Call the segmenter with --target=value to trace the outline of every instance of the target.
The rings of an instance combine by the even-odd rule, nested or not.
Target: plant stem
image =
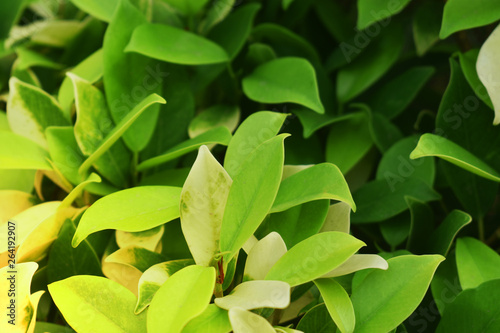
[[[273,314],[272,319],[272,325],[275,326],[279,325],[280,322],[283,314],[283,310],[281,309],[276,309]]]
[[[132,181],[132,185],[135,186],[137,185],[138,181],[138,173],[137,168],[139,157],[139,153],[137,152],[133,152],[131,169]]]
[[[216,298],[220,298],[224,296],[223,293],[222,285],[218,283],[216,283],[215,287],[214,294]]]
[[[484,219],[481,215],[478,219],[478,227],[479,239],[483,242],[485,242],[484,222]]]

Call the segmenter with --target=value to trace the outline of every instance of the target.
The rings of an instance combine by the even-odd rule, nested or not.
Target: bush
[[[209,0],[25,0],[0,3],[0,109],[0,175],[2,307],[7,310],[0,325],[5,332],[151,332],[261,333],[266,332],[499,332],[500,268],[497,191],[500,180],[500,133],[499,64],[500,32],[500,6],[493,0],[486,0],[480,5],[462,0],[381,1],[275,0],[261,1]]]

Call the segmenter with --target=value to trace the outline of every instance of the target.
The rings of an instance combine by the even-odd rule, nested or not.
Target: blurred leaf
[[[410,0],[403,0],[389,4],[387,0],[358,0],[358,12],[357,29],[361,30],[366,28],[372,24],[379,21],[386,20],[386,22],[380,23],[385,25],[390,21],[390,17],[402,11],[410,2]]]
[[[188,129],[190,138],[194,138],[199,135],[208,131],[209,130],[219,126],[226,126],[230,132],[233,132],[238,126],[240,118],[240,111],[238,107],[227,105],[215,105],[200,112],[190,123]]]
[[[500,49],[500,29],[498,26],[483,44],[477,57],[476,70],[477,68],[477,74],[480,80],[485,87],[495,110],[495,118],[493,122],[494,126],[500,124],[500,90],[498,86],[498,76],[500,73],[500,66],[494,61]],[[488,101],[488,96],[483,92],[477,96],[480,96],[484,100]],[[473,87],[474,91],[477,93],[480,87]],[[500,10],[497,9],[498,16],[497,19],[500,19]],[[475,75],[469,75],[469,77],[473,77],[475,81]],[[480,82],[473,82],[480,85]],[[491,104],[485,103],[487,104],[491,106]]]
[[[32,141],[24,136],[9,132],[4,131],[0,131],[0,140],[2,144],[0,147],[0,169],[32,169],[51,170],[52,168],[47,160],[49,156],[46,150]]]
[[[439,2],[431,0],[428,0],[421,3],[414,13],[412,25],[413,31],[413,36],[418,56],[423,56],[427,51],[431,49],[433,45],[439,41],[439,34],[441,27],[441,23],[443,11],[443,5]]]
[[[215,299],[215,304],[221,308],[228,310],[235,308],[239,308],[247,310],[252,310],[262,308],[266,308],[285,309],[290,303],[290,287],[286,282],[278,281],[271,281],[256,280],[252,281],[246,281],[236,286],[229,295]]]
[[[440,38],[443,39],[458,31],[477,27],[490,24],[496,21],[500,18],[500,8],[495,0],[486,0],[482,2],[481,6],[476,6],[476,4],[465,0],[450,0],[445,3],[443,18],[440,33]]]

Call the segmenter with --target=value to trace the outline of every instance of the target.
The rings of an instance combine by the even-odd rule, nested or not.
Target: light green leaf
[[[280,280],[288,283],[293,287],[313,280],[322,276],[342,264],[365,244],[361,241],[345,233],[339,232],[326,232],[312,236],[301,242],[292,248],[278,260],[266,276],[266,280]]]
[[[276,232],[272,232],[260,240],[251,248],[246,259],[243,277],[244,280],[264,280],[269,271],[274,265],[287,251],[286,245],[280,235]]]
[[[456,260],[459,279],[463,290],[475,288],[484,282],[496,279],[500,279],[500,255],[495,251],[480,241],[470,237],[460,238],[457,240],[456,251]]]
[[[153,298],[148,313],[147,325],[148,329],[148,333],[154,333],[167,332],[176,333],[181,332],[183,328],[189,321],[202,313],[208,306],[213,293],[215,282],[215,269],[212,267],[205,267],[193,265],[182,269],[174,274],[162,285]]]
[[[202,146],[198,152],[198,156],[183,187],[180,200],[180,214],[182,230],[194,259],[197,265],[210,266],[214,265],[214,255],[220,252],[219,244],[220,238],[220,231],[227,199],[231,186],[232,180],[224,169],[213,156],[206,146]]]
[[[315,71],[313,67],[306,59],[294,57],[285,57],[270,61],[259,66],[248,76],[243,79],[242,83],[244,93],[251,99],[263,103],[296,103],[307,107],[321,114],[325,112],[324,108],[320,99]],[[289,84],[293,81],[293,85]]]
[[[208,38],[212,40],[225,49],[230,59],[233,59],[239,52],[242,48],[250,34],[254,18],[261,7],[261,5],[257,3],[250,3],[250,4],[243,6],[232,13],[223,21],[212,29],[208,35]]]
[[[219,126],[226,126],[230,132],[233,132],[238,126],[240,118],[240,111],[238,107],[234,106],[219,104],[204,110],[200,113],[190,122],[188,130],[189,136],[190,138],[194,138],[199,135]]]
[[[325,220],[320,232],[335,231],[349,233],[350,227],[350,220],[351,208],[348,203],[342,202],[338,202],[338,203],[331,205],[328,212]]]
[[[89,56],[75,67],[70,70],[71,73],[93,84],[101,78],[103,74],[103,50],[99,49]],[[69,115],[71,104],[74,99],[74,89],[70,76],[65,76],[58,93],[58,100],[65,114]]]
[[[352,291],[351,300],[355,310],[356,324],[356,332],[363,333],[385,333],[394,329],[413,313],[422,300],[426,292],[439,263],[443,261],[444,257],[437,255],[416,256],[412,255],[403,255],[388,260],[389,270],[374,270],[366,276],[362,282]]]
[[[206,5],[209,1],[210,0],[164,0],[164,2],[172,6],[178,10],[184,15],[189,16],[193,16],[202,10]]]
[[[16,133],[25,137],[45,148],[48,147],[44,132],[47,127],[52,126],[60,126],[69,125],[69,121],[65,117],[56,100],[41,89],[23,82],[16,78],[11,78],[9,82],[10,91],[7,106],[7,116],[11,130]]]
[[[209,40],[187,31],[167,25],[155,24],[145,24],[136,28],[133,33],[130,41],[124,52],[136,52],[155,59],[178,64],[189,65],[202,65],[219,63],[229,61],[228,56],[224,49]],[[159,38],[164,42],[158,43]]]
[[[171,276],[178,271],[183,268],[194,264],[194,261],[190,259],[181,259],[179,260],[174,260],[161,263],[151,266],[145,271],[144,271],[139,280],[138,287],[138,297],[135,311],[136,315],[146,309],[146,307],[150,305],[151,301],[158,290],[167,280]]]
[[[429,249],[428,253],[440,254],[446,257],[452,245],[454,239],[460,230],[467,225],[472,222],[472,217],[468,214],[462,211],[458,210],[453,210],[430,236],[428,243],[429,245]]]
[[[109,0],[105,1],[91,0],[70,0],[73,4],[83,11],[97,18],[106,22],[110,22],[113,16],[113,14],[117,7],[120,0]]]
[[[333,321],[324,303],[312,307],[302,318],[297,326],[297,329],[306,332],[325,333],[329,333],[336,332],[337,328]]]
[[[113,229],[134,232],[150,229],[179,217],[179,210],[178,206],[181,190],[181,188],[164,186],[144,186],[142,187],[136,187],[116,192],[100,199],[93,204],[83,215],[72,242],[72,246],[76,247],[84,239],[89,235],[100,230]]]
[[[214,304],[210,304],[203,313],[193,319],[186,325],[182,331],[182,333],[196,333],[200,332],[209,333],[228,333],[232,331],[231,324],[229,320],[228,311],[222,309],[218,307]]]
[[[205,19],[200,22],[198,29],[202,34],[206,34],[208,32],[216,25],[224,19],[232,10],[236,0],[226,0],[222,2],[214,2],[208,10]]]
[[[135,109],[144,97],[148,95],[161,92],[163,82],[168,73],[163,71],[159,63],[151,59],[138,54],[125,52],[125,48],[129,42],[135,28],[148,22],[142,14],[129,0],[120,0],[112,19],[106,30],[103,43],[103,70],[105,92],[111,114],[116,124],[120,124],[123,119],[128,117],[130,110]],[[144,149],[150,141],[156,126],[160,108],[157,104],[150,107],[148,112],[143,114],[131,127],[129,131],[125,132],[123,138],[128,148],[136,153]]]
[[[10,132],[4,131],[0,131],[0,140],[2,143],[0,146],[0,169],[29,169],[52,170],[52,168],[48,160],[49,156],[46,150],[45,150],[31,140],[23,136]]]
[[[17,47],[16,51],[18,58],[16,62],[16,70],[24,71],[32,67],[38,66],[41,67],[53,69],[61,69],[62,65],[57,63],[46,57],[30,49],[23,47]]]
[[[65,319],[77,332],[86,333],[103,332],[146,333],[146,314],[134,315],[134,306],[136,299],[132,292],[119,284],[106,278],[93,276],[79,275],[48,285],[49,291],[56,305],[63,315]]]
[[[494,126],[500,124],[500,89],[496,79],[500,73],[500,65],[495,60],[500,52],[500,24],[491,34],[481,47],[477,60],[476,67],[479,78],[484,85],[487,91],[495,110],[495,117],[493,122]],[[500,18],[500,12],[499,10],[497,19]],[[472,88],[476,90],[476,87]]]
[[[464,169],[482,177],[498,182],[500,182],[500,174],[480,159],[468,151],[452,141],[440,136],[428,133],[426,133],[421,137],[415,150],[411,153],[410,158],[414,159],[429,156],[436,156],[441,158]]]
[[[321,294],[330,315],[340,331],[343,333],[351,333],[354,331],[355,321],[354,309],[348,294],[339,283],[332,279],[318,279],[314,281]]]
[[[234,178],[228,197],[222,223],[220,246],[221,252],[230,252],[223,260],[227,263],[239,250],[247,240],[257,229],[271,208],[276,196],[281,178],[284,160],[284,139],[289,135],[283,134],[267,141],[258,146],[248,157],[238,174]]]
[[[137,232],[129,232],[117,230],[115,234],[116,242],[119,248],[134,247],[139,247],[144,248],[148,250],[158,252],[157,249],[162,237],[164,233],[164,227],[165,226],[161,225],[148,230]]]
[[[252,114],[242,122],[236,131],[228,146],[224,162],[224,166],[230,176],[233,177],[238,173],[245,160],[259,145],[275,136],[281,128],[287,116],[286,114],[267,111],[261,111]]]
[[[445,333],[449,332],[462,333],[476,332],[493,333],[500,331],[500,323],[498,309],[498,305],[500,301],[500,279],[488,281],[474,289],[466,290],[458,295],[456,299],[450,304],[446,308],[442,316],[436,331],[438,333]]]
[[[358,10],[357,29],[362,30],[366,28],[372,24],[376,22],[385,20],[386,22],[379,24],[384,26],[390,22],[390,17],[402,11],[410,2],[410,0],[403,0],[392,3],[390,3],[386,0],[358,0],[357,4]]]
[[[361,270],[372,268],[387,270],[388,264],[386,260],[380,256],[376,255],[368,254],[355,254],[346,260],[346,261],[336,268],[322,276],[322,278],[326,278],[335,277],[346,275]]]
[[[282,181],[277,195],[271,210],[272,213],[283,211],[303,203],[323,199],[330,199],[342,201],[348,203],[355,212],[356,206],[350,193],[349,188],[340,170],[335,165],[328,163],[322,163],[303,170],[289,177]]]
[[[221,308],[228,310],[235,308],[241,308],[247,310],[252,310],[262,308],[266,308],[285,309],[290,303],[290,286],[286,282],[278,281],[270,281],[257,280],[253,281],[248,281],[237,285],[229,295],[215,299],[215,304]]]
[[[197,149],[203,145],[217,144],[228,145],[231,139],[231,132],[224,126],[219,126],[199,135],[192,139],[183,142],[169,149],[161,155],[151,158],[140,163],[137,168],[138,171],[143,171],[147,169],[167,162],[184,155]]]
[[[229,312],[229,317],[231,324],[234,333],[275,333],[274,329],[266,319],[258,315],[246,310],[239,308],[232,308]]]
[[[83,163],[78,170],[81,175],[84,175],[87,171],[94,163],[98,159],[113,145],[120,139],[120,138],[145,111],[149,109],[151,105],[158,103],[165,104],[166,102],[163,98],[155,94],[151,94],[134,107],[116,126],[105,137],[100,145]]]
[[[353,113],[343,121],[337,121],[330,127],[330,131],[326,141],[326,161],[337,165],[341,172],[345,174],[356,165],[369,150],[373,146],[373,142],[369,126],[369,116],[366,112]]]
[[[496,0],[486,0],[482,1],[479,7],[477,3],[466,0],[448,0],[445,5],[440,34],[440,38],[444,39],[456,32],[459,31],[482,26],[487,25],[496,21],[500,18],[500,8]]]

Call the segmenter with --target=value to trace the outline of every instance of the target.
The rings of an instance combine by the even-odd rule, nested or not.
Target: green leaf
[[[369,117],[367,113],[361,112],[352,114],[341,121],[337,121],[331,125],[329,134],[326,140],[326,161],[337,165],[341,172],[345,174],[355,166],[370,149],[373,143],[369,128]]]
[[[51,60],[51,59],[44,56],[30,49],[23,47],[17,47],[16,51],[18,58],[16,62],[16,69],[21,71],[25,71],[31,67],[41,67],[53,69],[61,69],[62,65]]]
[[[182,259],[178,260],[174,260],[161,263],[151,266],[145,271],[144,271],[139,280],[138,287],[138,297],[135,309],[135,315],[146,309],[150,304],[154,296],[160,287],[166,282],[168,278],[181,269],[194,264],[194,261],[190,259]]]
[[[392,3],[390,3],[386,0],[358,0],[358,10],[357,29],[360,30],[364,29],[376,22],[386,20],[386,22],[380,24],[384,25],[390,22],[390,17],[402,11],[410,2],[410,0],[403,0]]]
[[[169,74],[162,71],[160,65],[151,59],[138,54],[125,52],[125,48],[129,42],[135,28],[147,22],[146,18],[127,0],[120,0],[112,19],[106,30],[103,43],[103,50],[104,86],[109,108],[114,121],[118,124],[131,113],[132,109],[136,110],[138,104],[148,95],[160,92],[163,80]],[[153,134],[158,116],[159,106],[151,106],[150,111],[141,116],[130,128],[125,134],[123,138],[128,148],[134,152],[139,152],[145,148]]]
[[[297,326],[297,330],[305,332],[325,333],[329,333],[336,332],[337,328],[333,321],[327,309],[326,305],[323,303],[313,307],[304,315],[300,321]]]
[[[284,139],[289,135],[283,134],[267,141],[258,146],[248,157],[237,175],[233,177],[233,182],[228,197],[221,227],[220,246],[221,252],[230,252],[225,259],[226,264],[236,254],[246,241],[256,230],[271,208],[276,197],[281,179],[284,160]]]
[[[202,34],[206,34],[208,32],[216,25],[220,22],[224,20],[224,19],[231,11],[234,5],[236,0],[227,0],[223,2],[212,3],[211,7],[208,10],[206,16],[200,23],[198,29]]]
[[[444,39],[456,32],[459,31],[482,26],[487,25],[496,21],[500,18],[500,8],[495,0],[486,0],[481,3],[481,6],[477,6],[477,4],[466,0],[450,0],[445,4],[443,17],[440,34],[440,38]]]
[[[164,0],[165,3],[172,6],[178,10],[183,14],[187,16],[193,16],[202,10],[206,5],[209,1],[210,0]]]
[[[343,333],[352,333],[354,330],[355,322],[354,309],[348,294],[339,283],[332,279],[318,279],[314,281],[321,294],[330,315],[340,331]]]
[[[229,295],[215,299],[215,304],[221,308],[228,310],[235,308],[239,308],[247,310],[253,310],[261,308],[265,308],[284,309],[290,305],[290,287],[286,282],[278,281],[270,281],[256,280],[254,281],[248,281],[237,285]]]
[[[266,276],[266,280],[277,280],[287,282],[293,287],[313,280],[322,276],[342,264],[365,244],[361,241],[345,233],[339,232],[324,232],[310,237],[292,248],[279,259]]]
[[[202,313],[208,306],[213,293],[215,282],[215,269],[212,267],[205,267],[192,265],[182,269],[175,273],[162,285],[153,298],[148,313],[147,325],[149,333],[169,332],[176,333],[181,332],[183,328],[189,321]]]
[[[339,200],[348,203],[355,212],[356,206],[350,193],[349,188],[340,170],[335,165],[328,163],[322,163],[303,170],[283,180],[271,210],[271,212],[279,212],[304,203],[316,200],[325,199]]]
[[[493,105],[495,113],[493,124],[496,125],[500,124],[500,90],[495,79],[500,74],[500,66],[494,61],[500,49],[500,29],[498,26],[483,44],[478,55],[476,64],[477,74],[480,80],[485,87]],[[480,96],[484,96],[483,100],[487,98],[483,92],[477,95]],[[479,87],[472,87],[476,92]],[[498,18],[500,18],[500,11],[498,11]]]
[[[494,109],[491,98],[490,97],[478,74],[477,63],[480,50],[476,49],[472,49],[464,53],[460,53],[458,54],[460,62],[460,65],[464,75],[470,86],[481,100],[492,109]],[[487,72],[485,76],[483,76],[485,79],[485,83],[492,85],[489,78],[490,72]],[[490,66],[494,66],[491,63]]]
[[[405,200],[405,196],[410,196],[423,202],[437,200],[442,197],[425,183],[421,180],[416,178],[408,178],[402,182],[391,186],[389,179],[382,179],[373,181],[365,185],[353,194],[353,197],[358,206],[357,213],[352,215],[351,220],[354,223],[370,223],[383,221],[407,210],[408,206]]]
[[[144,248],[151,251],[156,251],[164,233],[164,227],[165,226],[161,225],[148,230],[137,232],[128,232],[117,230],[115,234],[116,242],[119,248],[135,247],[139,247]]]
[[[197,265],[206,266],[210,266],[214,264],[214,255],[220,252],[219,244],[220,238],[220,231],[227,199],[231,187],[232,181],[227,173],[210,152],[206,146],[202,146],[198,152],[198,156],[183,187],[180,199],[180,216],[183,233],[195,261]]]
[[[182,331],[182,333],[196,333],[200,332],[209,333],[228,333],[232,331],[231,324],[229,320],[228,312],[218,307],[214,304],[210,304],[203,313],[193,319],[186,325]]]
[[[330,207],[323,225],[320,232],[333,231],[338,231],[342,232],[349,233],[350,227],[350,221],[351,207],[346,203],[342,202],[338,202],[330,206]]]
[[[487,281],[496,279],[500,279],[500,255],[488,246],[476,239],[469,237],[457,239],[456,252],[456,259],[458,274],[462,288],[463,290],[475,288]]]
[[[47,127],[52,126],[60,126],[69,125],[69,121],[65,117],[56,100],[41,89],[23,82],[15,78],[11,78],[9,82],[10,91],[9,96],[7,117],[12,131],[31,140],[45,148],[48,147],[44,132]]]
[[[127,114],[104,138],[99,146],[83,163],[78,170],[81,175],[84,175],[87,171],[94,163],[97,160],[115,144],[144,112],[149,109],[151,105],[158,103],[165,104],[166,102],[163,98],[155,94],[151,94],[134,107],[134,109]]]
[[[49,258],[47,269],[47,275],[50,282],[58,281],[76,275],[93,275],[102,276],[101,265],[101,261],[91,242],[87,241],[76,249],[71,246],[71,241],[76,230],[76,226],[72,220],[67,219],[63,225],[56,239],[50,249]],[[102,234],[97,240],[105,242],[107,234]]]
[[[150,229],[179,217],[179,210],[178,206],[181,190],[181,188],[164,186],[143,186],[124,190],[108,195],[95,202],[83,215],[72,242],[74,248],[89,235],[100,230],[113,229],[134,232]]]
[[[246,159],[259,145],[275,136],[281,128],[287,116],[288,115],[275,112],[265,111],[261,111],[252,114],[242,122],[236,131],[228,146],[227,151],[225,155],[224,166],[230,176],[233,177],[237,174]]]
[[[388,270],[374,270],[366,276],[359,286],[353,290],[351,298],[354,307],[356,320],[356,332],[385,333],[395,328],[413,313],[422,300],[427,290],[433,275],[439,264],[444,258],[438,255],[417,256],[411,255],[403,255],[388,260],[389,266]]]
[[[325,220],[329,207],[329,200],[316,200],[293,207],[281,212],[271,214],[263,223],[257,232],[257,236],[265,235],[273,231],[278,232],[283,238],[289,249],[301,241],[319,232]]]
[[[458,333],[479,332],[492,333],[500,331],[500,324],[498,306],[500,299],[500,279],[485,282],[485,283],[474,289],[467,290],[459,294],[455,300],[447,306],[443,314],[436,331],[437,333],[454,332]]]
[[[287,252],[287,248],[279,233],[272,232],[257,242],[251,249],[248,254],[245,264],[243,279],[246,280],[264,280],[266,275],[275,263]]]
[[[344,44],[347,50],[343,50],[344,57],[348,58],[349,64],[340,70],[337,76],[337,95],[339,102],[343,104],[351,100],[359,95],[382,77],[392,66],[398,59],[404,44],[404,37],[403,30],[396,21],[392,23],[389,29],[383,30],[378,39],[372,41],[365,49],[359,49],[349,44]],[[351,58],[353,53],[358,54],[362,50],[362,53],[353,60]]]
[[[259,66],[248,76],[243,79],[242,83],[244,92],[249,98],[258,102],[275,104],[284,103],[296,103],[307,107],[322,115],[325,111],[320,99],[315,71],[312,65],[305,59],[294,57],[287,57],[269,61]],[[295,82],[291,86],[290,82]]]
[[[260,9],[261,5],[257,3],[253,3],[240,7],[232,13],[223,21],[212,29],[208,35],[208,38],[212,40],[224,48],[230,59],[234,59],[241,50],[247,39],[250,34],[254,19],[257,13]]]
[[[143,171],[145,170],[167,162],[191,152],[204,145],[217,144],[228,145],[231,139],[231,132],[224,126],[219,126],[199,135],[192,139],[183,142],[169,149],[161,155],[151,158],[140,163],[137,168],[138,171]]]
[[[19,18],[26,4],[22,1],[15,1],[13,2],[3,2],[0,6],[0,39],[3,39],[9,36],[9,31],[10,33],[11,28],[16,22]]]
[[[443,137],[428,133],[423,135],[422,135],[415,150],[411,153],[410,158],[414,159],[429,156],[437,156],[466,170],[480,176],[493,181],[500,182],[500,174],[484,162],[457,144]]]
[[[372,268],[387,270],[388,264],[385,259],[380,256],[376,255],[364,254],[355,254],[346,260],[346,261],[336,268],[321,277],[324,278],[336,277],[345,275],[362,270]]]
[[[2,143],[0,146],[0,169],[30,169],[51,170],[52,168],[48,160],[49,155],[48,155],[47,151],[32,141],[23,136],[10,132],[4,131],[0,131],[0,140]]]
[[[440,254],[446,257],[452,245],[454,239],[460,230],[467,225],[472,222],[472,217],[468,214],[462,211],[458,210],[453,210],[430,236],[428,244],[429,244],[429,248],[428,253]]]
[[[156,24],[145,24],[136,28],[133,33],[130,41],[124,52],[136,52],[155,59],[178,64],[189,65],[199,65],[221,63],[229,60],[226,51],[216,44],[204,38],[190,32],[166,25]],[[162,43],[158,43],[158,39],[164,40]]]
[[[374,92],[369,95],[366,102],[374,113],[379,113],[385,116],[389,119],[393,119],[406,109],[415,98],[426,83],[433,75],[435,71],[433,67],[429,66],[417,66],[409,69],[383,85]]]
[[[118,6],[120,0],[110,0],[106,1],[90,0],[70,0],[73,4],[83,11],[97,18],[106,22],[110,22],[112,20],[113,14]]]
[[[413,37],[418,55],[422,56],[430,50],[434,44],[439,41],[439,34],[441,27],[441,23],[443,11],[443,7],[442,3],[431,0],[428,0],[421,3],[419,7],[416,10],[414,14],[412,23]]]
[[[66,326],[63,326],[46,322],[38,321],[37,320],[35,328],[34,333],[45,333],[49,332],[52,333],[73,333],[74,331],[70,328]]]
[[[240,112],[239,108],[235,106],[219,104],[206,109],[201,112],[190,122],[188,130],[190,138],[194,138],[199,135],[219,126],[226,126],[230,132],[233,132],[238,126],[240,118]]]
[[[274,329],[268,321],[264,318],[258,315],[246,310],[239,308],[232,308],[229,312],[229,317],[233,331],[233,333],[260,332],[258,333],[275,333]]]
[[[71,73],[93,84],[103,77],[103,50],[99,49],[89,56],[75,67],[71,69]],[[71,104],[74,99],[74,90],[72,81],[70,77],[66,75],[61,85],[58,94],[58,100],[65,114],[69,115]]]
[[[410,197],[405,197],[410,210],[411,217],[411,221],[408,238],[406,246],[407,250],[414,254],[422,254],[426,253],[426,244],[423,240],[434,230],[434,213],[430,206],[425,203]]]
[[[146,332],[146,314],[134,315],[134,306],[136,299],[132,293],[124,287],[117,283],[106,278],[93,276],[79,275],[48,285],[48,289],[56,305],[63,315],[66,321],[78,332],[84,333],[101,332],[120,332],[135,333]]]
[[[458,276],[455,257],[455,251],[448,254],[446,261],[441,263],[435,273],[431,283],[431,289],[434,300],[440,314],[442,315],[446,309],[462,291]]]
[[[403,138],[403,134],[399,128],[383,115],[378,113],[372,113],[371,116],[370,129],[370,133],[372,137],[373,142],[380,152],[386,153],[390,147]]]
[[[75,91],[76,109],[77,119],[74,128],[75,138],[83,154],[87,156],[91,155],[97,150],[114,126],[113,122],[106,104],[106,99],[102,93],[88,82],[72,74],[68,74],[72,79]],[[99,173],[108,179],[116,186],[121,187],[125,187],[128,182],[128,173],[130,169],[130,161],[131,157],[128,151],[122,142],[118,141],[109,148],[100,158],[95,161],[94,167]]]

